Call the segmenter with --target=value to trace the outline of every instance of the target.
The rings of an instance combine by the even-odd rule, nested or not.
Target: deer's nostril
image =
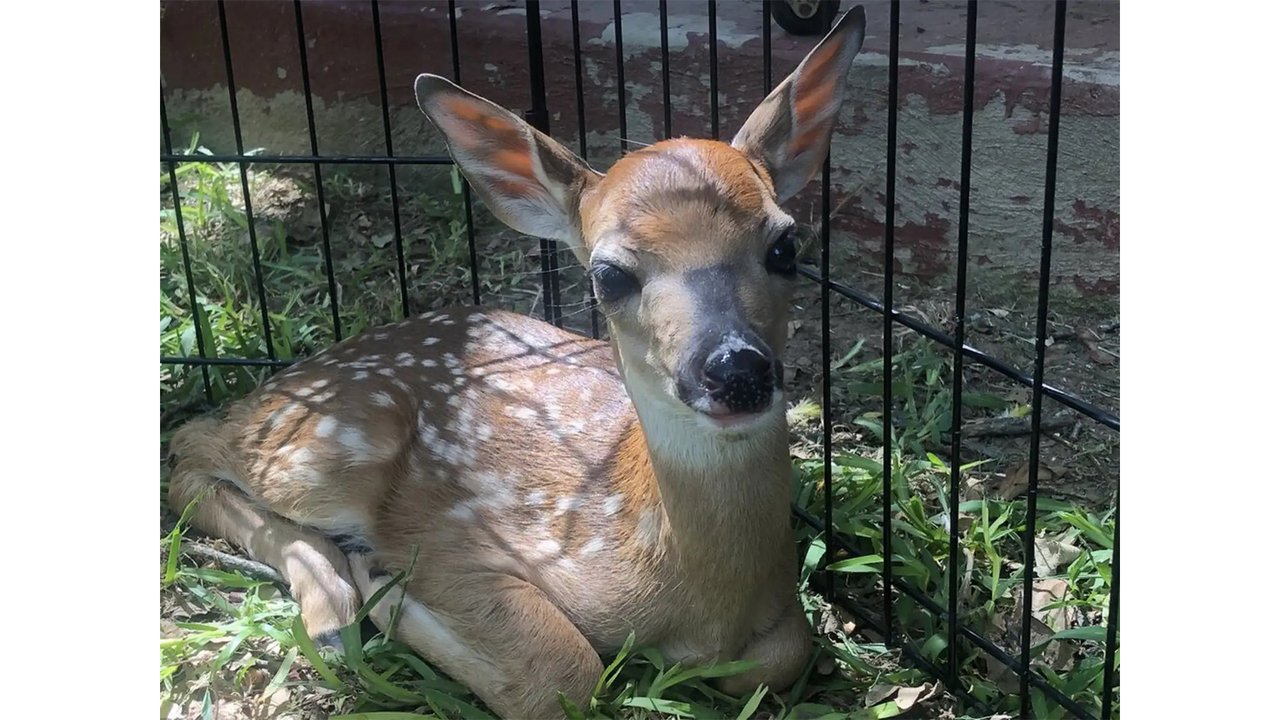
[[[703,369],[703,386],[713,399],[727,406],[732,412],[752,412],[766,408],[772,397],[773,387],[773,363],[768,357],[754,348],[747,347],[730,350],[722,349],[712,352]]]

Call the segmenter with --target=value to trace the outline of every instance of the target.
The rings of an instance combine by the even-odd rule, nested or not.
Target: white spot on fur
[[[423,367],[432,368],[438,366],[438,363],[433,359],[429,358],[425,358],[420,361],[420,365]]]
[[[489,440],[492,436],[492,429],[490,425],[482,423],[476,429],[476,439],[482,442]]]
[[[371,401],[375,404],[382,407],[392,407],[396,405],[394,398],[388,393],[384,391],[378,391],[371,394],[370,397]]]
[[[557,499],[555,516],[559,516],[569,512],[574,511],[580,508],[582,503],[581,499],[577,496],[568,496]]]
[[[595,554],[604,548],[604,542],[602,538],[594,537],[583,545],[580,553],[584,556],[590,556]]]
[[[315,436],[319,438],[327,438],[334,434],[338,425],[336,418],[329,416],[324,416],[318,420],[315,426],[314,431]]]
[[[532,420],[537,417],[537,413],[532,408],[524,407],[506,406],[505,413],[510,417],[523,420]]]
[[[294,469],[298,469],[310,462],[314,456],[310,448],[288,445],[281,448],[277,451],[278,456],[283,460],[289,463]]]
[[[620,493],[611,495],[604,500],[602,512],[606,516],[612,516],[618,513],[622,508],[624,500],[624,496]]]
[[[464,501],[456,504],[447,512],[448,516],[455,519],[466,521],[470,521],[475,519],[475,512],[469,503]]]
[[[369,377],[369,373],[365,370],[358,370],[353,376],[354,379],[358,381],[364,380]]]
[[[560,543],[558,541],[551,539],[546,539],[539,542],[535,548],[538,553],[544,555],[553,555],[559,552],[561,547]]]
[[[634,536],[637,543],[644,547],[653,547],[657,545],[660,539],[663,522],[660,506],[652,506],[641,513],[638,519]]]
[[[378,374],[388,377],[394,377],[395,372],[392,368],[388,368],[384,367],[377,370]]]
[[[439,342],[439,338],[435,337],[426,337],[422,342],[422,346],[430,346],[435,344]]]
[[[359,429],[353,427],[349,427],[340,431],[337,436],[337,442],[349,452],[356,461],[363,461],[371,459],[374,448],[369,443]]]
[[[545,502],[546,496],[545,492],[539,490],[529,493],[526,504],[529,506],[540,506]]]
[[[445,394],[450,393],[451,389],[449,385],[442,383],[435,383],[432,387],[432,389],[439,393]]]
[[[268,429],[272,429],[285,421],[288,417],[301,409],[301,406],[296,403],[287,403],[271,413],[266,422]]]

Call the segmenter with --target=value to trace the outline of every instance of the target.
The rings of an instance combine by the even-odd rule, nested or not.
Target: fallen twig
[[[276,583],[286,587],[289,585],[278,572],[269,566],[262,563],[233,555],[202,545],[194,543],[184,542],[181,546],[181,552],[185,554],[215,562],[227,569],[232,570],[251,577]]]
[[[1032,419],[1029,415],[1024,417],[999,417],[978,419],[965,423],[962,429],[963,434],[969,436],[1017,436],[1030,434],[1032,430]],[[1043,417],[1040,426],[1041,432],[1064,430],[1072,424],[1072,417],[1068,412],[1055,415]]]

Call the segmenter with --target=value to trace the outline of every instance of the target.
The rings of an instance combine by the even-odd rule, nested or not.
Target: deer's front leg
[[[578,629],[534,586],[517,578],[497,573],[476,573],[461,577],[422,579],[410,585],[411,594],[404,596],[400,588],[391,588],[369,615],[380,629],[406,644],[475,693],[492,710],[503,718],[563,718],[556,691],[584,709],[603,669],[601,659]],[[369,598],[392,579],[388,574],[371,578],[366,560],[352,556],[352,571],[364,597]],[[412,588],[428,584],[438,589],[430,594],[430,606],[416,598]],[[388,631],[392,610],[401,607],[395,627]]]
[[[744,673],[721,679],[720,690],[738,696],[754,691],[758,685],[765,684],[775,692],[781,692],[791,685],[801,673],[809,657],[812,647],[812,640],[810,628],[802,608],[798,602],[793,601],[784,607],[776,623],[764,632],[754,637],[743,650],[739,659],[758,662],[756,667]]]

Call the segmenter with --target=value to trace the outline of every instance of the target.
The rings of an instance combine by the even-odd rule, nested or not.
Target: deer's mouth
[[[751,410],[736,410],[726,403],[717,401],[706,395],[686,404],[715,429],[739,431],[750,429],[772,413],[772,411],[782,403],[782,390],[776,386],[770,389],[768,401]]]

